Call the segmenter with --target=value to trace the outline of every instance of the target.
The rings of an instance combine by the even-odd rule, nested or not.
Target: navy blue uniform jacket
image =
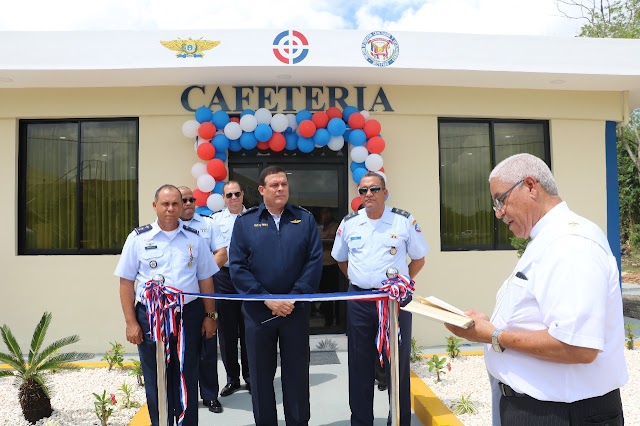
[[[238,216],[235,223],[229,248],[230,270],[232,281],[239,294],[308,294],[317,292],[321,276],[323,255],[321,241],[316,223],[312,214],[301,207],[286,204],[282,213],[278,231],[273,218],[262,202],[257,208],[253,208]]]

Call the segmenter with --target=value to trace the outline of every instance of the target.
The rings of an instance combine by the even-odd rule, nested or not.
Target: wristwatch
[[[504,349],[499,343],[498,338],[499,334],[505,330],[496,328],[493,332],[491,341],[492,349],[496,352],[501,353],[505,350]]]
[[[217,320],[218,318],[218,313],[215,311],[211,312],[207,312],[206,315],[209,319],[210,318],[214,320]]]

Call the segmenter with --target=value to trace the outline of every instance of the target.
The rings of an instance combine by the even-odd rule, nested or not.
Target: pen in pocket
[[[528,280],[528,279],[522,272],[518,271],[515,275],[516,277],[524,280]]]

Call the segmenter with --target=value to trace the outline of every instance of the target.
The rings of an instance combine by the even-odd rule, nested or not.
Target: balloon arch
[[[214,113],[208,107],[202,106],[195,111],[195,119],[188,120],[182,124],[182,132],[186,138],[195,139],[195,150],[198,158],[204,162],[196,162],[190,170],[198,188],[193,191],[198,213],[207,215],[224,207],[222,192],[228,173],[225,163],[227,159],[227,150],[235,152],[257,148],[262,150],[311,152],[316,148],[327,147],[333,151],[340,151],[346,142],[350,144],[351,170],[353,179],[357,185],[368,171],[376,171],[385,178],[382,154],[385,148],[385,140],[380,136],[381,126],[377,120],[371,118],[368,110],[359,111],[355,106],[348,106],[341,111],[338,107],[331,107],[324,111],[311,112],[303,109],[296,114],[273,113],[264,107],[254,111],[249,109],[242,111],[240,117],[230,117],[227,112],[220,110]],[[351,202],[351,208],[355,211],[360,205],[360,197],[355,197]]]

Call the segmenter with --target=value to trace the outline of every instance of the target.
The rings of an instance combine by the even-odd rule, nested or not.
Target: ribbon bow
[[[151,280],[145,283],[142,296],[142,301],[146,308],[146,313],[150,329],[149,333],[152,341],[157,342],[161,341],[164,342],[166,358],[166,362],[169,363],[171,358],[170,349],[170,336],[177,336],[177,347],[178,359],[180,370],[180,396],[182,411],[178,419],[178,426],[182,426],[187,406],[187,392],[186,383],[183,372],[184,362],[184,331],[182,325],[182,316],[180,316],[180,321],[179,326],[176,322],[178,312],[183,312],[184,300],[184,296],[180,290],[174,287],[163,285]]]
[[[376,346],[378,351],[380,364],[383,365],[383,350],[388,358],[390,354],[389,321],[389,298],[401,304],[411,297],[415,289],[414,287],[415,281],[403,275],[398,275],[395,277],[382,281],[382,286],[378,289],[387,293],[388,297],[384,299],[377,301],[377,307],[379,323],[378,330],[376,337]],[[399,322],[398,325],[398,335],[399,343],[402,343]]]

